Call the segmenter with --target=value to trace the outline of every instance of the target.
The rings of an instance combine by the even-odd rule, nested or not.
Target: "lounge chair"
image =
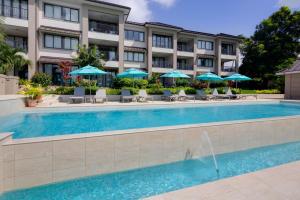
[[[93,103],[97,103],[98,101],[99,99],[101,103],[107,102],[108,98],[107,100],[106,90],[104,89],[98,89],[96,92],[95,96],[93,98]]]
[[[205,100],[210,100],[211,97],[209,95],[208,96],[202,88],[201,90],[197,90],[196,93],[196,99]]]
[[[176,101],[177,99],[177,95],[173,95],[170,90],[165,90],[164,89],[163,94],[161,97],[162,100],[172,101]]]
[[[83,87],[76,87],[74,90],[74,95],[71,97],[70,98],[71,103],[81,103],[85,102],[85,88]]]
[[[124,89],[122,89],[121,94],[121,100],[122,102],[129,101],[127,102],[132,101],[136,100],[134,99],[136,98],[132,95],[131,94],[130,90]]]
[[[190,99],[195,101],[195,96],[187,95],[186,94],[184,90],[180,90],[178,96],[178,100],[183,101],[189,100]]]
[[[211,96],[211,99],[218,100],[216,99],[221,99],[225,96],[223,95],[219,95],[219,94],[216,88],[214,88]]]
[[[137,100],[140,102],[147,102],[145,101],[149,100],[153,101],[153,97],[148,95],[146,91],[147,90],[139,90],[138,97],[137,95]]]
[[[230,99],[237,99],[237,95],[233,94],[230,88],[227,88],[226,91],[225,96],[229,98]]]

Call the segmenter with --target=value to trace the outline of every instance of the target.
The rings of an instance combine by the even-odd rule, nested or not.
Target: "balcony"
[[[90,20],[89,23],[89,31],[94,32],[96,32],[110,34],[118,35],[119,33],[118,29],[118,25],[113,23],[108,23],[94,20]]]
[[[236,72],[236,67],[232,67],[222,66],[221,69],[222,72]]]
[[[235,56],[236,54],[236,52],[229,49],[222,49],[222,52],[221,50],[222,55],[230,55]]]
[[[184,65],[178,65],[177,68],[179,70],[194,70],[193,67],[194,66]]]
[[[167,62],[153,62],[152,67],[159,68],[167,68],[168,69],[173,68],[173,65],[171,63]]]
[[[194,51],[193,47],[185,46],[184,46],[180,45],[182,46],[177,46],[177,50],[179,51],[188,52],[194,52]]]
[[[28,9],[26,8],[14,7],[2,5],[0,7],[0,14],[1,16],[13,18],[20,19],[28,20]]]

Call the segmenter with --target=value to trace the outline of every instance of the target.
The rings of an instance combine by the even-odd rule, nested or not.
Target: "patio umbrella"
[[[148,73],[145,72],[137,69],[132,68],[130,69],[129,69],[117,75],[118,78],[132,78],[132,79],[136,78],[140,78],[148,76]],[[133,82],[133,87],[134,85],[134,80]]]
[[[209,72],[208,73],[202,74],[196,77],[197,80],[206,81],[208,82],[208,88],[209,86],[209,82],[215,82],[224,80],[224,79],[217,75],[213,73]]]
[[[229,81],[235,81],[236,83],[236,89],[237,87],[237,83],[240,81],[247,81],[252,80],[251,78],[244,75],[242,75],[238,73],[234,74],[228,77],[224,78],[224,80]]]
[[[94,75],[104,75],[108,73],[106,72],[101,70],[95,67],[88,65],[87,66],[80,68],[69,73],[72,76],[83,76],[85,75],[89,76],[89,80],[91,83],[91,76]],[[90,96],[91,94],[91,84],[90,86]]]
[[[161,76],[159,77],[166,78],[171,78],[173,79],[173,83],[174,83],[174,79],[177,78],[189,78],[191,77],[179,71],[175,70],[173,71],[172,71]],[[176,86],[176,83],[175,84]]]

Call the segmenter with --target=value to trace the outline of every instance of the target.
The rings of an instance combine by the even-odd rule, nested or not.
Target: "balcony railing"
[[[222,49],[221,53],[224,55],[236,55],[236,52],[234,51],[229,50],[225,49]]]
[[[188,52],[192,52],[195,50],[191,47],[185,46],[177,46],[177,50],[179,51]]]
[[[23,19],[27,20],[28,18],[28,9],[18,7],[14,7],[1,5],[0,8],[0,15],[6,17],[10,17],[14,18]]]
[[[112,34],[118,35],[119,34],[118,27],[118,26],[114,24],[110,24],[102,22],[90,21],[89,26],[89,30],[95,32],[99,32],[103,33]]]
[[[193,70],[193,66],[181,65],[180,65],[176,67],[178,68],[176,69],[183,70]]]
[[[221,71],[226,72],[236,72],[236,67],[226,67],[222,66],[221,69]]]
[[[153,63],[152,66],[152,67],[159,68],[173,68],[173,65],[167,62],[161,62],[157,63]]]

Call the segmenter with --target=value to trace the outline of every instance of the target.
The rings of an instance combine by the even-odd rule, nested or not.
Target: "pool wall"
[[[3,135],[1,142],[0,183],[1,192],[30,187],[87,176],[120,171],[168,163],[176,161],[204,156],[209,154],[206,141],[203,136],[203,132],[207,131],[217,154],[247,149],[255,147],[277,144],[300,140],[300,116],[277,118],[247,121],[203,124],[199,125],[179,126],[145,129],[72,135],[67,135],[44,138],[38,138],[14,140],[6,134]]]

